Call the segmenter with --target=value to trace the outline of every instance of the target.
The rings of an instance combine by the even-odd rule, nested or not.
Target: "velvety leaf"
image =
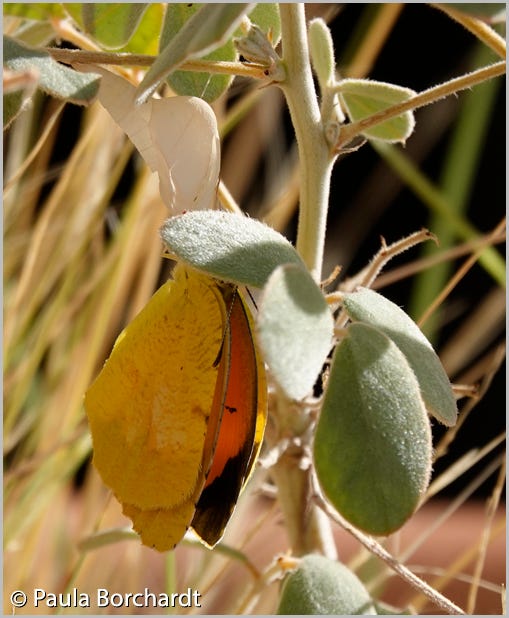
[[[259,341],[263,352],[264,359],[270,367],[273,377],[289,398],[300,400],[311,392],[332,345],[333,327],[333,317],[322,292],[310,275],[308,271],[295,264],[286,264],[275,269],[268,281],[260,304],[257,324]]]
[[[357,527],[375,535],[386,535],[398,529],[412,514],[429,482],[432,450],[430,425],[415,376],[402,352],[386,335],[371,326],[360,323],[352,323],[335,351],[314,442],[314,453],[316,472],[325,495],[339,513]]]
[[[138,26],[147,5],[143,3],[65,3],[65,8],[79,26],[105,49],[118,49],[126,45]]]
[[[77,104],[86,104],[91,101],[96,94],[99,86],[99,76],[92,74],[82,74],[58,63],[45,52],[28,48],[10,37],[4,37],[4,66],[14,72],[36,71],[39,75],[38,85],[41,89],[51,95],[59,98],[66,99]]]
[[[437,355],[429,342],[413,320],[399,307],[383,296],[371,290],[365,288],[345,296],[344,301],[345,310],[351,318],[374,326],[391,338],[405,355],[418,380],[423,399],[430,414],[447,426],[455,425],[457,418],[457,406],[448,377]]]
[[[175,71],[168,78],[169,85],[176,94],[182,95],[197,96],[211,102],[220,96],[228,88],[231,83],[233,76],[191,71]],[[168,4],[161,36],[160,47],[161,51],[175,38],[186,23],[200,8],[201,4],[176,3]],[[232,39],[202,58],[206,60],[234,61],[237,56]]]
[[[358,79],[345,79],[340,82],[339,94],[346,111],[351,121],[355,122],[373,115],[398,103],[402,103],[416,94],[413,90],[382,82]],[[366,137],[391,142],[404,142],[413,132],[415,122],[413,113],[409,111],[379,124],[367,130],[363,133]]]
[[[281,264],[292,263],[305,268],[300,256],[286,238],[265,224],[247,217],[230,213],[210,210],[191,212],[168,219],[161,229],[161,236],[169,251],[180,260],[219,279],[257,287],[262,287],[274,269]]]
[[[278,607],[277,614],[296,615],[372,615],[377,614],[375,610],[368,592],[356,575],[344,565],[340,563],[319,555],[309,555],[302,558],[298,568],[287,576],[284,582]]]
[[[168,78],[169,85],[176,94],[182,95],[197,96],[211,103],[227,90],[233,79],[233,75],[219,74],[214,74],[203,72],[177,70],[172,72]],[[164,50],[180,32],[188,21],[203,5],[199,3],[175,3],[168,4],[160,40],[160,50]],[[251,21],[259,26],[266,32],[271,31],[273,41],[277,43],[280,36],[279,10],[277,4],[257,4],[250,14]],[[228,40],[222,45],[208,54],[195,56],[203,60],[218,61],[237,61],[238,55],[231,36]]]
[[[334,50],[331,32],[322,18],[315,18],[309,23],[308,30],[310,53],[314,69],[318,77],[321,88],[332,84],[335,78],[335,65]]]
[[[21,17],[32,20],[48,20],[52,18],[63,18],[65,13],[60,3],[15,3],[3,2],[3,14]]]
[[[250,4],[225,4],[214,3],[203,5],[185,24],[162,51],[143,79],[138,88],[137,99],[138,104],[144,102],[157,87],[161,81],[185,61],[192,58],[201,57],[224,44],[236,29],[242,18],[246,14],[254,7]]]

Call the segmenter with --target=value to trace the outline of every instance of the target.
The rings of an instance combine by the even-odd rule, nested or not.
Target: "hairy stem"
[[[334,149],[339,150],[365,131],[385,121],[398,116],[405,112],[414,110],[433,103],[441,99],[465,89],[470,88],[489,79],[503,75],[506,69],[505,62],[501,61],[467,74],[426,90],[403,102],[380,111],[366,118],[342,127]],[[342,86],[338,84],[338,91]]]
[[[62,49],[49,47],[45,49],[55,60],[68,63],[101,64],[115,66],[151,66],[156,57],[150,55],[126,53],[118,53]],[[204,60],[199,59],[185,61],[178,69],[182,70],[241,76],[264,80],[268,79],[265,73],[267,67],[253,63]]]
[[[298,144],[300,165],[301,187],[297,244],[297,249],[315,279],[320,281],[323,256],[331,171],[334,159],[330,155],[329,147],[325,139],[321,116],[313,81],[309,57],[304,10],[303,4],[281,4],[280,8],[283,46],[283,59],[286,69],[286,78],[280,85],[285,95],[290,112]]]
[[[297,249],[316,281],[320,280],[323,256],[331,171],[333,162],[324,134],[320,111],[312,77],[303,4],[280,4],[285,79],[280,84],[287,101],[298,145],[301,185]],[[267,432],[266,436],[268,444],[276,449],[285,439],[291,442],[272,469],[272,477],[278,489],[278,500],[285,518],[287,532],[292,552],[296,555],[318,552],[333,558],[336,553],[329,522],[310,500],[312,489],[312,471],[309,462],[309,433],[306,429],[309,424],[308,411],[302,406],[287,399],[281,392],[277,392],[273,409],[274,433]]]

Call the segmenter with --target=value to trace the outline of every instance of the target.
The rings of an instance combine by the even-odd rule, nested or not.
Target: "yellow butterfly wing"
[[[147,305],[119,337],[110,356],[99,375],[85,394],[85,405],[93,439],[94,463],[104,481],[113,491],[141,534],[143,541],[150,537],[149,545],[157,545],[158,532],[150,531],[151,513],[155,531],[161,529],[164,511],[173,513],[168,519],[175,522],[175,532],[164,535],[165,540],[158,549],[173,547],[180,539],[191,521],[195,503],[205,481],[203,456],[211,406],[214,399],[219,369],[216,361],[223,341],[224,321],[223,310],[217,295],[217,287],[214,281],[178,266],[174,273],[175,281],[169,281],[158,290]]]

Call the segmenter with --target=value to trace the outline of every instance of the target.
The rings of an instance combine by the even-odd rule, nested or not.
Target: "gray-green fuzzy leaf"
[[[161,237],[171,253],[184,262],[216,278],[241,284],[262,287],[274,269],[281,264],[292,263],[305,268],[300,257],[292,245],[280,234],[263,223],[241,215],[217,211],[208,210],[191,212],[168,219],[161,228]]]
[[[429,342],[415,323],[403,310],[386,298],[370,289],[363,288],[356,292],[344,295],[344,307],[348,315],[354,320],[366,323],[376,327],[390,337],[405,355],[419,382],[423,399],[430,414],[447,426],[453,426],[457,419],[457,406],[448,377],[437,355]]]
[[[169,85],[176,94],[181,95],[197,96],[211,102],[220,96],[230,85],[233,77],[228,75],[213,75],[209,73],[190,71],[174,71],[168,78]],[[201,4],[174,3],[167,6],[160,42],[160,49],[164,50],[167,46],[178,34],[187,22],[200,8]],[[237,55],[232,39],[203,58],[207,60],[226,61],[234,61]]]
[[[78,23],[84,28],[85,32],[91,35],[104,49],[118,49],[125,46],[135,32],[148,5],[143,3],[84,3],[76,5],[66,2],[65,7],[76,18]]]
[[[184,62],[189,59],[203,56],[224,44],[233,33],[243,17],[253,8],[253,4],[222,4],[214,3],[204,5],[188,20],[178,33],[163,50],[149,70],[138,87],[137,98],[137,103],[143,103],[167,76]]]
[[[298,400],[303,398],[311,392],[332,345],[333,327],[333,320],[331,312],[320,289],[307,271],[295,264],[287,264],[277,268],[269,278],[260,304],[257,323],[258,335],[264,358],[271,370],[273,377],[289,398]]]
[[[39,73],[38,86],[47,93],[56,97],[68,100],[74,103],[84,105],[90,102],[96,95],[99,85],[99,76],[92,74],[83,74],[57,63],[48,53],[28,48],[10,37],[4,37],[4,66],[15,72],[21,73],[31,71]]]
[[[308,30],[308,34],[310,51],[313,67],[317,75],[322,90],[332,84],[335,78],[335,66],[334,49],[331,32],[324,20],[321,18],[315,18],[309,23]]]
[[[314,442],[314,453],[316,472],[324,493],[340,514],[357,527],[375,535],[386,535],[398,529],[412,514],[429,482],[432,450],[430,425],[415,376],[402,352],[386,335],[371,326],[359,323],[349,325],[346,336],[335,350]]]
[[[308,615],[372,615],[376,614],[369,594],[357,576],[344,565],[319,555],[311,554],[303,558],[298,568],[287,576],[283,585],[282,591],[277,613],[291,615],[299,614]]]
[[[339,84],[339,95],[347,113],[353,123],[373,115],[396,104],[404,102],[416,94],[413,90],[387,83],[360,79],[344,79]],[[395,142],[404,142],[412,134],[415,124],[413,112],[407,111],[400,115],[380,123],[362,132],[366,137],[385,141],[390,143]]]

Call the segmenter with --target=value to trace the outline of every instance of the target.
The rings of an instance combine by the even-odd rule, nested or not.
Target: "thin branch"
[[[467,611],[474,614],[479,587],[481,586],[481,578],[483,569],[485,564],[488,547],[491,535],[491,532],[500,501],[502,492],[505,485],[506,471],[506,464],[505,459],[502,462],[497,481],[487,505],[486,521],[479,544],[479,556],[475,566],[472,585],[469,590],[467,605]]]
[[[464,614],[463,610],[409,570],[407,567],[402,564],[381,545],[373,538],[361,532],[345,520],[317,494],[313,497],[317,503],[326,513],[331,518],[363,545],[369,551],[385,563],[388,567],[399,575],[404,581],[424,595],[438,607],[450,614]]]
[[[405,101],[380,111],[368,117],[341,127],[339,137],[334,147],[335,152],[340,152],[343,147],[350,143],[353,139],[367,130],[379,124],[402,114],[436,102],[441,99],[465,89],[470,88],[487,80],[503,75],[506,69],[506,61],[500,61],[428,89]],[[339,82],[336,89],[340,90],[341,86]]]
[[[381,248],[366,267],[358,273],[341,284],[341,291],[345,292],[354,290],[357,286],[371,287],[373,283],[381,271],[387,264],[390,260],[404,252],[421,243],[431,240],[437,243],[437,239],[428,229],[423,229],[407,236],[393,243],[388,246],[382,236],[381,239]]]
[[[45,48],[55,60],[71,64],[77,63],[122,66],[151,66],[156,58],[150,55],[125,53],[113,53],[79,50],[71,50],[55,48]],[[224,61],[190,60],[179,66],[179,70],[244,76],[262,80],[267,80],[267,67],[253,63],[230,62]]]
[[[437,264],[453,260],[480,249],[484,249],[489,246],[504,242],[506,237],[504,230],[500,235],[494,237],[493,232],[472,239],[462,244],[416,260],[393,269],[379,276],[372,286],[373,289],[380,289],[407,278],[428,269]]]

